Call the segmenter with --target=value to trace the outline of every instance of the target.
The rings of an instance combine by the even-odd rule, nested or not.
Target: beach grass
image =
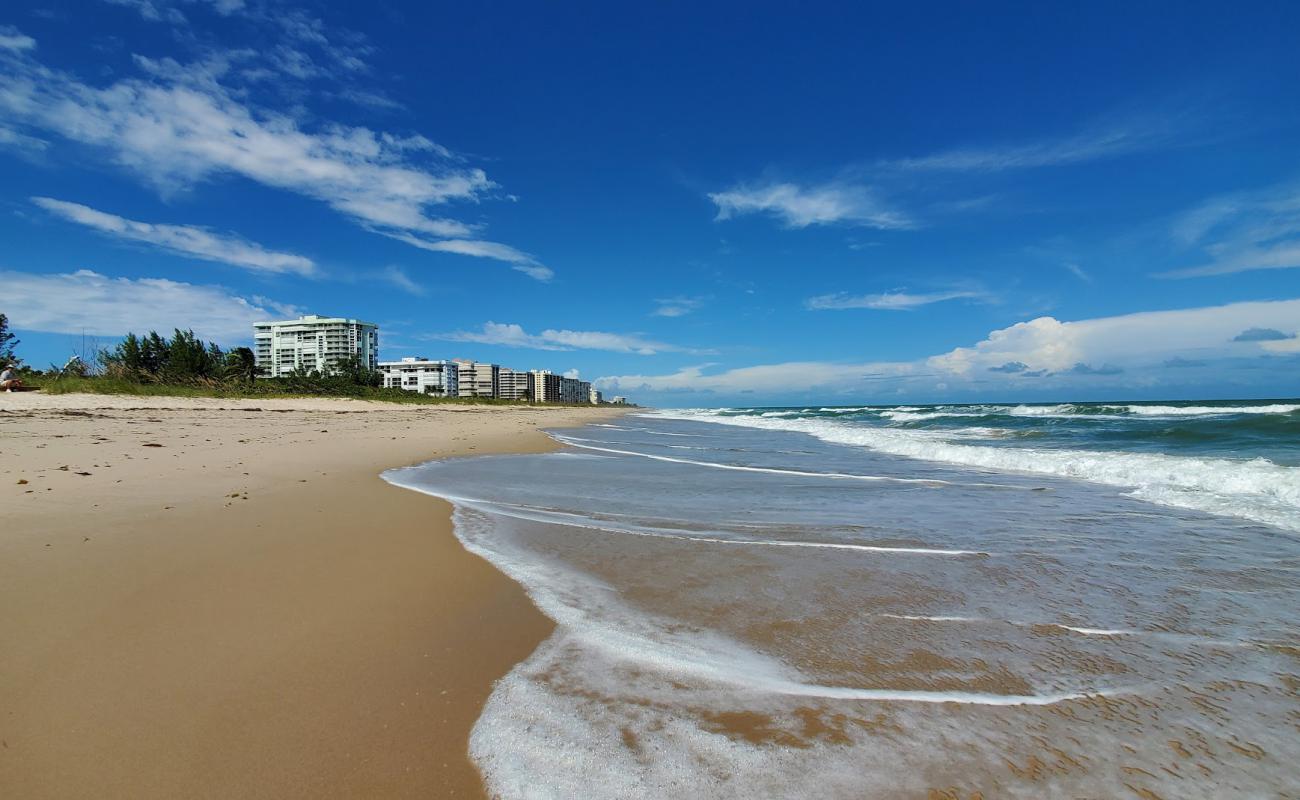
[[[528,405],[523,401],[483,398],[437,397],[399,389],[346,384],[332,381],[328,385],[278,380],[260,380],[249,382],[211,381],[195,381],[180,383],[146,382],[108,376],[35,376],[26,380],[29,386],[48,394],[64,394],[83,393],[110,395],[226,398],[241,399],[278,398],[335,397],[407,404],[425,404]]]

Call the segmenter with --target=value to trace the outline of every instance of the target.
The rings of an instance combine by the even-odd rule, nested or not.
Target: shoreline
[[[606,408],[389,405],[362,401],[206,399],[23,394],[0,397],[0,481],[7,510],[0,540],[0,640],[18,644],[0,651],[0,791],[22,797],[485,796],[481,780],[468,755],[468,735],[495,681],[528,656],[553,628],[518,584],[461,545],[452,528],[450,503],[393,485],[379,477],[387,469],[455,456],[548,451],[559,447],[539,430],[608,419],[626,411]]]

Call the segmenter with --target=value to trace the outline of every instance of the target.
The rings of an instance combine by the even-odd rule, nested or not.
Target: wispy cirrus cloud
[[[480,331],[460,331],[434,335],[429,338],[540,350],[597,350],[644,355],[651,355],[667,352],[698,352],[691,349],[652,340],[636,334],[624,334],[595,331],[581,331],[548,329],[531,335],[521,325],[486,322]]]
[[[1170,235],[1176,244],[1197,250],[1202,264],[1159,273],[1155,277],[1172,278],[1207,277],[1259,270],[1300,268],[1300,183],[1291,182],[1259,191],[1233,194],[1210,199],[1179,216],[1171,226]]]
[[[250,339],[253,322],[276,317],[276,304],[263,298],[253,300],[234,295],[219,286],[201,285],[158,278],[111,278],[87,269],[70,273],[46,274],[0,271],[0,282],[4,287],[6,311],[15,329],[57,333],[86,333],[98,336],[121,336],[129,332],[169,331],[177,327],[192,328],[199,336],[221,342],[242,342]]]
[[[813,185],[771,181],[736,185],[728,190],[707,194],[717,208],[717,221],[749,214],[761,214],[773,217],[789,228],[805,228],[810,226],[840,224],[891,230],[914,228],[914,222],[900,211],[887,207],[870,187],[846,182],[836,182]]]
[[[959,299],[986,300],[991,298],[990,293],[982,290],[964,289],[946,291],[917,293],[905,291],[895,291],[876,294],[853,295],[844,293],[827,294],[808,298],[805,302],[806,307],[813,310],[831,310],[864,309],[904,311],[931,304]]]
[[[69,221],[85,226],[117,239],[151,245],[182,256],[264,272],[310,275],[317,270],[313,260],[300,255],[270,250],[260,245],[230,234],[218,234],[199,226],[140,222],[91,208],[81,204],[44,197],[32,197],[32,202],[49,212]]]
[[[924,156],[884,160],[875,163],[878,169],[897,171],[993,172],[1069,165],[1119,156],[1160,146],[1171,139],[1170,125],[1162,121],[1149,118],[1131,120],[1121,124],[1094,128],[1064,137],[1019,143],[949,149]]]
[[[697,297],[678,296],[678,297],[655,299],[657,307],[652,313],[653,316],[673,318],[687,315],[699,309],[705,303],[705,298]]]
[[[393,238],[419,248],[436,252],[454,253],[469,256],[494,259],[512,264],[513,268],[537,280],[545,282],[554,278],[554,272],[539,262],[534,256],[502,243],[489,241],[465,239],[431,240],[405,233],[387,233]]]
[[[5,50],[13,52],[20,52],[35,49],[36,41],[31,37],[23,34],[15,28],[8,26],[0,26],[0,50]]]
[[[69,73],[47,67],[33,59],[25,37],[15,31],[3,34],[8,45],[0,49],[0,113],[14,132],[26,136],[33,130],[54,134],[105,153],[111,161],[166,194],[187,190],[205,182],[233,175],[320,201],[366,228],[405,236],[408,243],[423,242],[427,249],[506,261],[536,278],[549,278],[550,271],[516,248],[480,240],[474,226],[433,213],[434,209],[456,203],[479,203],[497,187],[484,173],[423,136],[396,134],[323,121],[310,128],[294,116],[247,102],[243,93],[232,92],[222,81],[235,74],[241,53],[220,53],[189,67],[136,58],[142,77],[120,79],[100,88]],[[324,35],[311,20],[289,19],[302,40]]]
[[[426,288],[410,278],[404,270],[394,265],[390,265],[378,272],[377,277],[395,287],[409,294],[423,296],[427,294]]]

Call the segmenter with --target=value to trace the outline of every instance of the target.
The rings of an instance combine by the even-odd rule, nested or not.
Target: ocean
[[[1300,783],[1300,400],[1260,402],[1020,404],[703,409],[641,412],[584,428],[551,432],[564,449],[550,454],[452,459],[385,473],[394,484],[453,500],[457,536],[520,583],[558,627],[536,652],[498,683],[473,732],[470,750],[492,793],[503,797],[1119,797],[1279,797]]]

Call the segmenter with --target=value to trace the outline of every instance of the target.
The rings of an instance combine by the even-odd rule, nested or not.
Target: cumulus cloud
[[[908,229],[916,226],[907,216],[884,205],[868,187],[846,183],[833,183],[811,186],[802,186],[787,182],[770,182],[737,185],[733,188],[707,195],[718,208],[716,219],[721,220],[748,214],[764,214],[774,217],[790,228],[803,228],[815,225],[843,224],[883,229]]]
[[[1227,354],[1228,341],[1253,323],[1261,327],[1294,328],[1300,321],[1300,300],[1248,302],[1201,308],[1139,313],[1065,323],[1052,317],[1042,317],[995,331],[974,347],[961,347],[927,360],[932,367],[959,374],[1019,360],[1033,368],[1061,371],[1072,370],[1077,363],[1123,366],[1142,363],[1156,363],[1172,357],[1204,358],[1213,353]]]
[[[541,350],[572,350],[585,349],[649,355],[665,352],[691,352],[689,349],[647,339],[638,335],[591,331],[580,331],[549,329],[530,335],[521,325],[486,322],[480,331],[461,331],[436,335],[432,338],[448,340]]]
[[[56,333],[82,333],[111,337],[150,330],[168,332],[175,328],[192,329],[201,337],[221,342],[241,342],[250,339],[254,322],[275,317],[274,310],[263,298],[262,304],[231,294],[221,287],[200,285],[157,278],[126,279],[109,277],[89,270],[80,270],[71,273],[47,274],[0,271],[0,285],[4,286],[6,311],[15,329]]]
[[[903,291],[888,292],[879,294],[853,295],[840,293],[815,296],[805,301],[806,308],[816,310],[871,309],[880,310],[908,310],[930,304],[957,299],[988,299],[988,292],[973,290],[953,290],[944,292],[914,293]]]
[[[977,344],[911,362],[794,362],[751,366],[718,371],[710,365],[691,366],[665,375],[630,374],[603,377],[596,382],[604,389],[628,392],[638,391],[790,394],[792,387],[821,392],[854,391],[885,387],[939,392],[940,382],[947,387],[996,387],[1023,380],[1035,380],[1035,385],[1063,387],[1148,385],[1159,379],[1155,368],[1192,366],[1300,353],[1300,338],[1247,342],[1229,341],[1252,322],[1284,331],[1300,325],[1300,299],[1278,301],[1251,302],[1169,311],[1148,312],[1076,321],[1042,317],[994,331]]]
[[[139,222],[94,209],[84,205],[45,197],[32,197],[32,201],[42,208],[62,218],[91,228],[114,238],[151,245],[183,256],[260,271],[280,273],[287,272],[308,275],[315,271],[315,264],[305,256],[269,250],[260,245],[232,235],[218,234],[197,226]]]

